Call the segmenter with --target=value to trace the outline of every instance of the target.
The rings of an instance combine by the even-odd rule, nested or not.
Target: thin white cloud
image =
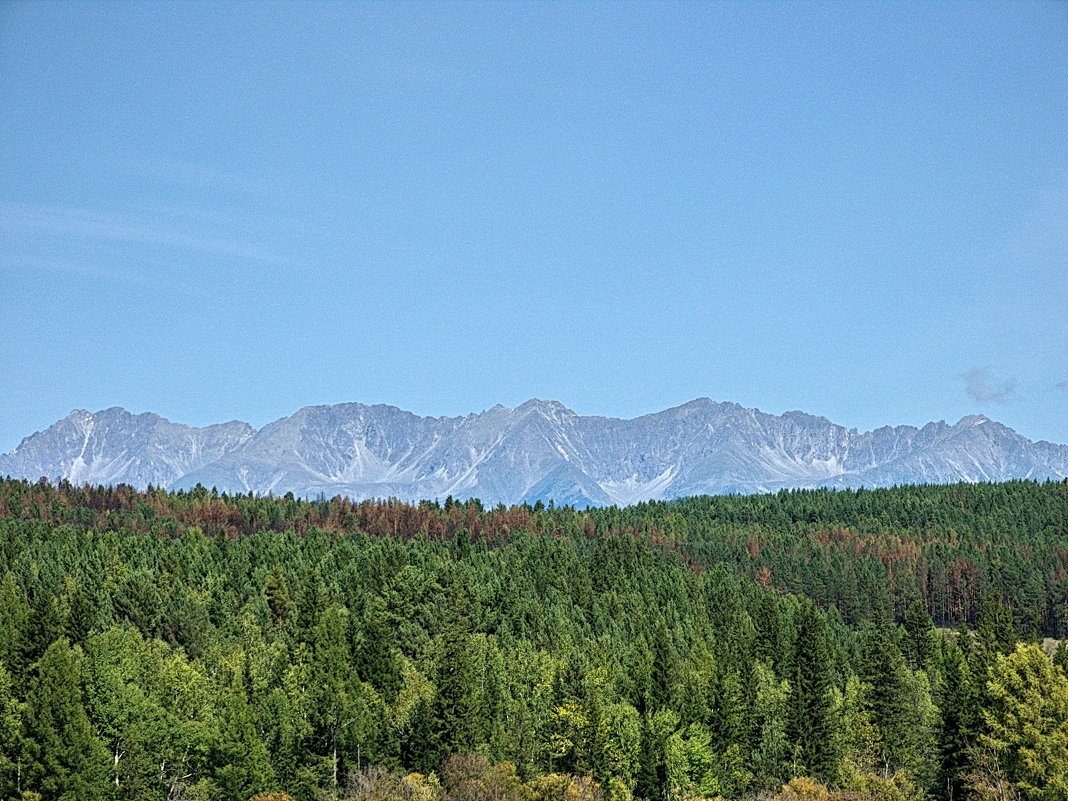
[[[290,265],[291,261],[266,248],[183,229],[174,224],[160,223],[120,217],[80,208],[35,206],[18,204],[4,204],[0,209],[0,230],[16,235],[30,233],[42,234],[67,240],[99,240],[128,242],[267,263]]]
[[[1009,375],[997,374],[988,367],[982,365],[960,375],[964,382],[965,393],[981,404],[1004,403],[1012,397],[1015,390],[1016,382],[1015,378]]]

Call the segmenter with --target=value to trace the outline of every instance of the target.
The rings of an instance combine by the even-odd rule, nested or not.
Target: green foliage
[[[786,713],[790,690],[789,681],[779,681],[770,666],[764,662],[753,662],[750,680],[753,697],[750,715],[750,728],[748,735],[749,772],[753,777],[758,790],[769,790],[781,784],[788,773],[788,748],[786,738]]]
[[[922,600],[916,600],[909,606],[904,618],[905,635],[903,645],[904,656],[909,667],[913,670],[917,670],[925,668],[937,645],[937,637],[932,620]]]
[[[965,792],[965,776],[969,767],[969,757],[979,725],[980,695],[977,680],[962,648],[970,638],[969,632],[959,632],[954,638],[941,640],[934,661],[936,681],[935,694],[940,713],[938,773],[936,783],[936,794],[942,798],[962,798]]]
[[[12,694],[13,684],[11,675],[0,661],[0,797],[7,798],[14,797],[18,791],[23,745],[21,730],[22,726],[23,705]]]
[[[384,502],[226,496],[202,488],[182,493],[0,482],[0,798],[234,801],[285,793],[298,801],[353,799],[570,801],[773,797],[808,797],[905,801],[928,795],[957,799],[994,788],[1045,801],[1062,792],[1066,648],[1036,662],[1037,649],[1015,650],[1020,635],[1065,633],[1063,560],[1068,484],[1009,484],[692,499],[615,509]],[[934,627],[934,622],[965,626],[956,637]]]
[[[869,623],[862,635],[859,674],[863,687],[862,703],[876,732],[878,761],[889,770],[908,769],[914,771],[919,757],[917,740],[921,736],[922,726],[914,685],[914,677],[907,668],[896,638],[896,634],[888,620],[884,618]]]
[[[787,706],[787,737],[794,749],[793,760],[799,773],[829,779],[836,774],[839,756],[833,734],[837,731],[827,627],[814,604],[805,600],[797,613],[795,638],[789,670],[790,693]]]
[[[988,730],[980,735],[980,742],[998,754],[1008,780],[1016,787],[1025,801],[1053,801],[1068,798],[1068,677],[1054,669],[1048,657],[1036,646],[1019,644],[1011,654],[999,655],[989,674],[986,688],[992,703],[982,714]]]
[[[108,754],[95,734],[83,705],[80,682],[81,653],[62,638],[54,641],[45,651],[36,665],[27,695],[25,717],[27,760],[25,786],[39,792],[44,800],[57,799],[64,801],[91,801],[105,798],[107,790]]]
[[[1057,645],[1052,656],[1052,660],[1054,665],[1059,668],[1068,676],[1068,642],[1062,640]]]

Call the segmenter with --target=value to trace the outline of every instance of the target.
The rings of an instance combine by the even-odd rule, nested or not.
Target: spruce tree
[[[13,574],[9,572],[0,583],[0,609],[4,610],[0,618],[0,660],[13,675],[21,676],[27,664],[28,647],[27,639],[31,609],[24,593],[16,583]]]
[[[387,702],[392,701],[402,684],[401,665],[395,649],[395,630],[387,623],[385,611],[381,603],[376,601],[367,611],[360,646],[357,652],[357,666],[361,678],[373,685]]]
[[[884,764],[891,769],[912,766],[916,755],[918,727],[917,711],[912,705],[911,679],[890,621],[884,615],[872,623],[867,624],[862,639],[858,674],[864,684],[865,706],[878,733],[881,745],[881,754]]]
[[[940,668],[941,678],[938,701],[941,714],[941,725],[939,735],[939,756],[940,764],[937,792],[940,797],[948,800],[963,798],[965,791],[965,777],[969,764],[969,754],[974,742],[978,713],[976,692],[969,664],[957,642],[947,642],[940,649]]]
[[[107,792],[108,756],[106,748],[95,736],[83,705],[80,681],[80,652],[72,649],[65,638],[59,638],[48,647],[37,664],[27,697],[25,719],[25,727],[29,757],[24,787],[40,792],[45,800],[60,799],[64,801],[91,801],[104,798]]]
[[[814,603],[806,599],[802,601],[797,613],[796,628],[789,675],[790,691],[787,708],[787,737],[794,747],[794,760],[803,772],[828,780],[835,775],[839,757],[836,749],[834,735],[836,722],[832,695],[831,662],[828,650],[826,625]]]
[[[916,599],[907,609],[904,620],[905,636],[903,651],[908,665],[912,670],[923,669],[933,652],[933,645],[934,625],[923,601]]]
[[[649,707],[654,711],[672,707],[672,695],[679,683],[681,670],[679,660],[671,641],[671,637],[665,621],[661,619],[656,627],[653,640],[649,697]]]
[[[462,611],[462,592],[450,602],[447,619],[437,640],[437,652],[433,675],[436,691],[423,725],[423,768],[432,769],[444,759],[453,754],[469,752],[482,742],[485,728],[478,689],[479,683],[465,616]]]

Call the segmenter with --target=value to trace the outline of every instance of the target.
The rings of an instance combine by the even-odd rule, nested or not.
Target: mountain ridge
[[[547,500],[579,506],[622,504],[690,495],[765,492],[786,488],[890,486],[894,484],[1068,478],[1068,445],[1034,441],[983,415],[967,415],[952,426],[943,420],[917,426],[883,426],[865,433],[796,409],[775,415],[734,403],[701,398],[668,409],[627,419],[579,415],[558,401],[533,398],[512,409],[501,404],[462,416],[423,417],[388,404],[349,403],[306,406],[259,429],[237,420],[199,428],[174,423],[152,412],[133,414],[118,406],[92,413],[78,408],[45,430],[26,437],[12,452],[0,455],[0,475],[106,484],[124,483],[186,489],[201,484],[229,492],[400,498],[407,500],[477,497],[488,503]]]

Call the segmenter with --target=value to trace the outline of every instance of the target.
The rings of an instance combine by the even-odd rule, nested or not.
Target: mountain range
[[[421,417],[392,406],[352,403],[306,407],[259,430],[237,421],[199,428],[173,423],[153,413],[134,414],[116,407],[93,413],[78,409],[42,432],[26,437],[14,451],[0,455],[0,475],[28,478],[67,479],[73,483],[149,485],[185,490],[199,484],[234,493],[348,496],[355,499],[394,497],[409,500],[477,497],[490,504],[544,501],[581,506],[619,504],[700,494],[751,493],[810,487],[875,487],[908,484],[1068,478],[1068,446],[1030,440],[985,416],[966,416],[954,425],[936,421],[919,428],[903,425],[861,433],[800,411],[777,415],[705,398],[631,420],[579,415],[557,402],[533,399],[513,409],[501,406],[459,417]]]

